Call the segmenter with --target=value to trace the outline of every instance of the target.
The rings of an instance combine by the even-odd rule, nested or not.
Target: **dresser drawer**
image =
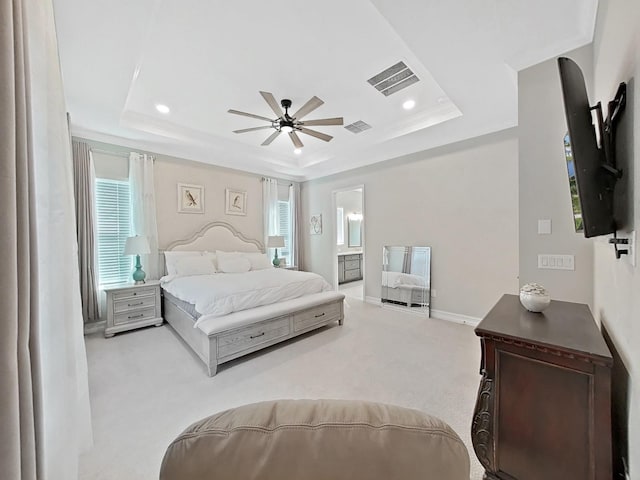
[[[223,335],[218,338],[218,358],[222,358],[247,350],[264,343],[280,338],[289,336],[290,330],[290,320],[288,316],[278,319],[251,326]]]
[[[156,312],[155,306],[150,307],[142,309],[138,309],[118,314],[114,314],[113,318],[114,320],[114,324],[117,325],[125,324],[144,320],[149,319],[153,319],[160,316]]]
[[[360,269],[360,261],[358,260],[348,260],[346,261],[345,262],[345,270],[351,270]]]
[[[319,306],[294,315],[294,332],[301,331],[317,325],[339,320],[341,308],[339,303],[331,303],[333,304]]]
[[[142,309],[149,307],[154,307],[156,302],[156,295],[147,295],[145,296],[137,297],[132,297],[118,301],[114,301],[114,313],[116,314],[124,312],[129,312]]]
[[[358,270],[346,270],[344,274],[344,280],[345,282],[353,280],[356,280],[361,278],[361,272],[358,268]]]
[[[352,261],[360,261],[361,255],[359,254],[354,254],[352,255],[344,255],[343,257],[345,261],[345,262]]]
[[[145,296],[154,296],[156,293],[158,287],[150,286],[148,287],[139,287],[134,289],[117,291],[113,293],[113,297],[114,301],[140,297]]]

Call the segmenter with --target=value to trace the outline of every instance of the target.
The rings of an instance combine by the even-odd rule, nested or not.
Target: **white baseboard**
[[[442,320],[473,326],[477,326],[481,320],[481,318],[473,317],[461,314],[431,309],[431,317]],[[394,310],[421,315],[425,315],[423,312],[413,311],[410,309],[400,306],[395,306],[392,304],[382,303],[380,299],[381,298],[365,296],[365,302],[371,304]]]
[[[434,318],[453,322],[473,326],[477,326],[480,322],[482,318],[468,316],[466,315],[432,309],[431,312],[431,316]]]
[[[104,332],[104,330],[106,326],[106,322],[107,321],[103,320],[101,321],[91,322],[84,324],[84,335],[87,335],[100,332]]]

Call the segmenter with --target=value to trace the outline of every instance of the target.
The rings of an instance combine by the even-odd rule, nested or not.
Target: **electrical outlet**
[[[432,287],[431,292],[431,297],[433,298],[437,297],[437,293],[436,289],[433,289]]]

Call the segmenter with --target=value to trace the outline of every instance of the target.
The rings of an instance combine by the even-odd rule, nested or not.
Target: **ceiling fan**
[[[292,104],[291,100],[284,99],[278,104],[272,93],[260,91],[260,93],[277,117],[276,119],[272,119],[262,116],[230,109],[228,112],[234,114],[258,119],[270,122],[270,125],[243,129],[234,131],[234,133],[242,133],[271,128],[276,130],[260,145],[265,146],[269,145],[282,133],[287,133],[296,148],[301,148],[304,146],[297,133],[303,133],[328,142],[334,137],[308,128],[306,126],[318,126],[343,125],[343,118],[341,117],[302,121],[301,119],[324,103],[322,100],[315,96],[308,101],[296,112],[292,115],[289,115],[288,110]],[[284,113],[280,107],[284,108]]]

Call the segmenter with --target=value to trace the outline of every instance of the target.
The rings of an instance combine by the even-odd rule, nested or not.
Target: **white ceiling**
[[[194,0],[54,0],[65,89],[74,135],[223,166],[299,180],[320,177],[517,125],[517,71],[592,41],[598,0],[326,0],[319,2],[240,0],[229,2]],[[339,126],[312,127],[335,137],[328,143],[300,133],[304,146],[301,156],[294,154],[290,139],[281,134],[270,146],[259,146],[271,133],[270,129],[235,135],[232,130],[267,125],[262,121],[226,113],[229,108],[275,118],[258,91],[272,92],[277,99],[290,98],[293,113],[315,94],[326,102],[304,120],[342,116],[346,125],[362,119],[374,128],[356,135]],[[402,60],[419,76],[421,81],[386,98],[367,83],[367,79]],[[154,109],[157,103],[169,105],[171,113],[165,116]],[[416,108],[407,112],[401,105],[407,99],[416,100]]]

